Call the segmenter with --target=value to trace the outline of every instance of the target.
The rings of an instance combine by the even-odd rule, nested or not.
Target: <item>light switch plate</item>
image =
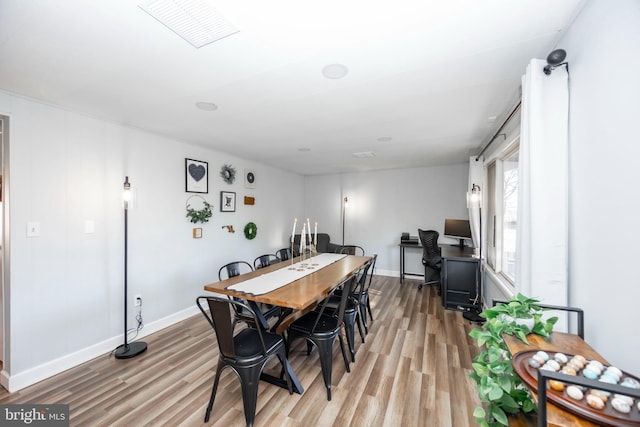
[[[95,232],[95,221],[91,220],[85,220],[84,225],[84,230],[85,234],[91,234]]]
[[[28,222],[27,225],[27,237],[39,237],[40,235],[40,223],[38,222]]]

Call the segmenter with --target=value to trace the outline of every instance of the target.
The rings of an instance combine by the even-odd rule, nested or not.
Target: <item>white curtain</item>
[[[478,158],[477,161],[475,156],[470,158],[469,165],[469,181],[467,197],[467,204],[469,211],[469,218],[473,244],[476,249],[476,253],[480,254],[481,234],[480,211],[482,200],[472,200],[471,193],[474,185],[478,186],[481,192],[485,190],[483,182],[484,171],[483,170],[483,158]]]
[[[538,298],[544,304],[567,305],[568,299],[568,115],[569,101],[568,74],[565,67],[557,67],[550,76],[542,73],[547,61],[532,59],[522,80],[522,113],[519,163],[516,278],[516,290],[528,296]]]

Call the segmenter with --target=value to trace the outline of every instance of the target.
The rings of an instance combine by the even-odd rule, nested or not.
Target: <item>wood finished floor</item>
[[[351,373],[347,373],[336,342],[334,350],[332,401],[328,403],[316,350],[307,356],[304,341],[298,339],[291,350],[290,361],[305,390],[302,395],[290,394],[285,390],[264,382],[260,383],[255,426],[403,426],[456,427],[474,425],[472,413],[478,401],[473,382],[467,377],[477,348],[468,335],[474,324],[464,320],[460,312],[443,310],[440,298],[432,287],[417,289],[418,281],[409,279],[401,285],[398,278],[375,276],[371,296],[374,318],[363,345],[356,330],[356,362],[351,364]],[[239,381],[229,368],[223,373],[210,423],[205,424],[203,420],[213,381],[218,352],[213,332],[202,316],[198,315],[144,338],[149,347],[147,352],[131,360],[117,360],[107,354],[13,394],[0,388],[0,403],[70,404],[70,425],[75,426],[245,426]],[[267,366],[267,371],[277,372],[279,365],[274,361]]]

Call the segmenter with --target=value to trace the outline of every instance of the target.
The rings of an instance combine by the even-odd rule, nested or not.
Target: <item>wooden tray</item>
[[[634,399],[634,404],[629,414],[624,414],[612,408],[609,399],[602,410],[592,408],[586,404],[585,398],[579,401],[573,399],[567,396],[565,391],[559,392],[547,386],[547,400],[555,404],[576,415],[603,426],[621,427],[636,427],[640,426],[640,411],[637,407],[637,399]],[[537,389],[537,381],[538,369],[530,367],[528,363],[529,358],[539,351],[537,350],[518,352],[511,361],[515,371],[527,386],[531,388],[535,392]],[[623,377],[632,377],[639,381],[640,379],[623,371]],[[547,352],[551,358],[555,352]],[[571,359],[573,355],[566,354],[567,358]]]

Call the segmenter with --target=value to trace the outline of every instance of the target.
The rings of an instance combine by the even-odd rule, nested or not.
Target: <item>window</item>
[[[517,238],[516,234],[518,199],[518,151],[514,151],[503,162],[502,185],[502,243],[501,247],[502,257],[502,271],[512,282],[515,281],[516,245]]]
[[[499,157],[487,166],[487,223],[486,230],[488,238],[487,245],[487,261],[496,273],[500,273],[504,277],[512,284],[515,280],[516,260],[518,197],[518,163],[519,157],[518,146],[511,145],[508,150],[502,151]]]

